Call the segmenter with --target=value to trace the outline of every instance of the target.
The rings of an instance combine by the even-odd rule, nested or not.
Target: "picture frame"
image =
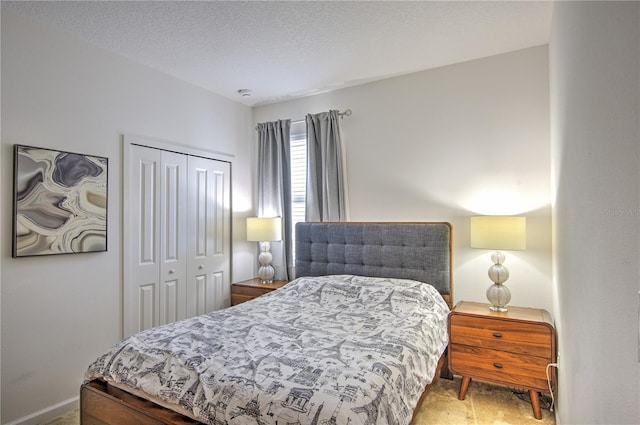
[[[13,242],[12,257],[22,257],[95,252],[107,251],[108,181],[108,158],[97,156],[16,144],[14,145]]]

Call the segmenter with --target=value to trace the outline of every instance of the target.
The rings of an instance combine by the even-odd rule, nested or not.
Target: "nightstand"
[[[280,288],[288,283],[288,281],[274,281],[269,284],[263,284],[259,278],[256,278],[231,284],[231,305],[236,305],[249,300],[260,296],[272,291]]]
[[[525,308],[508,306],[508,312],[494,312],[489,310],[489,304],[466,302],[459,302],[449,314],[448,324],[450,340],[449,353],[449,367],[452,373],[463,376],[458,398],[463,401],[472,378],[475,379],[529,390],[533,413],[536,419],[542,419],[538,393],[550,391],[547,379],[547,365],[555,362],[555,330],[549,313],[541,309]],[[549,371],[552,390],[555,383],[555,368],[550,366]]]

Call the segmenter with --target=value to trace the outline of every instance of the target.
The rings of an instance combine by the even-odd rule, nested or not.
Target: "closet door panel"
[[[199,158],[188,158],[188,202],[190,209],[187,224],[188,239],[187,246],[188,265],[187,274],[187,316],[194,316],[206,312],[205,304],[209,270],[208,263],[209,248],[208,235],[210,224],[208,220],[208,212],[211,208],[208,204],[207,190],[209,183],[207,165],[206,160]]]
[[[153,283],[146,285],[140,285],[138,288],[138,313],[137,330],[135,332],[153,327],[157,323],[156,314],[157,314],[156,301],[157,285]]]
[[[128,261],[130,261],[129,274],[125,279],[124,298],[124,315],[125,335],[129,335],[144,329],[154,326],[158,323],[159,313],[157,306],[160,276],[160,251],[158,242],[160,230],[160,215],[158,211],[160,190],[159,175],[161,159],[160,151],[149,150],[136,146],[131,146],[129,203],[131,210],[129,217],[130,233],[127,242]]]
[[[194,301],[195,303],[195,315],[200,315],[210,311],[207,307],[207,299],[209,298],[211,282],[207,280],[207,275],[201,275],[196,277],[196,284]]]
[[[212,299],[212,304],[208,307],[212,310],[216,310],[224,308],[230,306],[230,290],[229,283],[224,280],[225,275],[221,272],[213,273],[213,289],[214,293]]]
[[[183,318],[185,318],[179,314],[179,310],[185,311],[185,308],[180,309],[180,305],[183,304],[178,294],[181,281],[177,280],[164,280],[160,295],[160,320],[159,324],[165,324],[174,322]]]
[[[229,305],[230,265],[230,186],[229,181],[230,163],[197,157],[188,157],[188,173],[189,187],[188,204],[191,209],[187,226],[188,238],[187,247],[188,263],[187,316],[201,314]],[[223,286],[222,291],[216,289],[216,286]]]
[[[230,306],[230,284],[231,246],[230,242],[231,238],[231,192],[231,167],[229,163],[219,161],[215,161],[213,165],[214,187],[213,195],[214,201],[214,215],[215,229],[213,241],[213,254],[211,258],[212,263],[211,266],[214,285],[214,300],[212,308],[215,310]]]
[[[138,264],[150,268],[154,268],[156,264],[157,252],[156,242],[158,234],[158,218],[156,213],[157,205],[158,182],[157,175],[158,162],[152,158],[140,159],[137,163],[138,178],[136,188],[140,202],[139,207],[137,239],[138,237]]]
[[[159,303],[159,324],[165,324],[186,318],[186,276],[187,264],[186,253],[187,167],[187,156],[167,151],[161,151],[162,161],[160,211],[161,219],[161,241],[160,245],[161,259],[161,266],[160,275],[162,280]]]

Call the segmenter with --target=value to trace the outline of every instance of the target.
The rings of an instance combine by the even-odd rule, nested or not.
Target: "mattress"
[[[336,275],[298,278],[281,289],[239,305],[138,333],[115,345],[89,366],[85,376],[87,381],[99,378],[204,423],[215,424],[386,424],[408,424],[422,392],[434,377],[438,360],[448,344],[446,320],[450,309],[433,286],[412,280]]]

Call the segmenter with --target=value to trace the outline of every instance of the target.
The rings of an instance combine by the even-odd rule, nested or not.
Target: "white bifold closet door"
[[[130,144],[129,165],[128,191],[128,206],[125,210],[127,223],[125,237],[124,336],[155,326],[161,325],[226,307],[230,302],[230,162],[222,161]]]
[[[229,163],[197,157],[189,156],[187,171],[188,188],[187,235],[187,317],[198,315],[225,307],[230,305],[230,193],[230,174]]]

